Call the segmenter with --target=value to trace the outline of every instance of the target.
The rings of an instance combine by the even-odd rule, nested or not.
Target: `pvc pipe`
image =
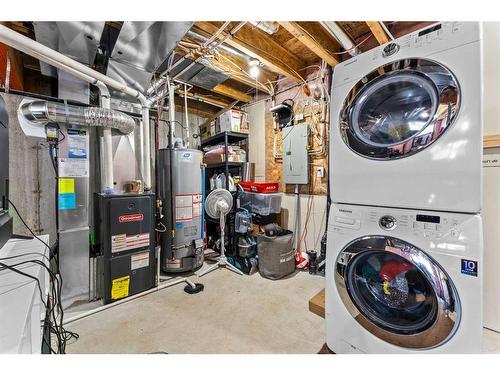
[[[355,46],[352,40],[335,21],[320,21],[320,23],[329,33],[331,35],[338,41],[341,45],[351,56],[356,56],[359,52],[359,50],[355,48]]]
[[[184,84],[184,103],[185,113],[186,133],[186,147],[189,148],[190,144],[190,130],[188,110],[187,101],[187,86],[188,85]]]
[[[166,82],[167,84],[169,103],[169,107],[168,105],[169,110],[168,112],[169,116],[170,138],[170,146],[173,150],[174,146],[175,132],[175,109],[174,90],[173,86],[169,77],[167,76]]]
[[[27,54],[78,77],[85,81],[98,86],[102,93],[108,90],[106,86],[112,87],[116,90],[136,98],[140,101],[143,108],[143,118],[142,125],[145,129],[140,130],[144,135],[148,135],[143,139],[143,146],[149,146],[150,142],[149,137],[150,132],[149,115],[149,111],[144,110],[148,103],[144,95],[140,92],[84,65],[58,52],[12,30],[3,25],[0,25],[0,41]],[[150,158],[150,151],[149,147],[144,147],[144,154],[140,156],[142,161],[141,166],[148,169],[143,171],[145,190],[147,190],[151,187]]]
[[[197,285],[187,278],[182,278],[173,281],[169,283],[159,284],[154,288],[148,290],[122,299],[112,303],[90,310],[78,315],[64,320],[63,325],[69,324],[81,319],[95,314],[108,309],[136,299],[143,296],[156,292],[165,288],[179,284],[184,282],[194,288]]]
[[[394,37],[387,27],[383,21],[379,21],[379,23],[389,38],[393,41],[396,39]]]

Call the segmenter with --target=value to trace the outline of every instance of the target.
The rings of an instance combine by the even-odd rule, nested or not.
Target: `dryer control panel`
[[[481,28],[479,22],[448,21],[434,24],[422,29],[403,36],[359,55],[353,57],[335,66],[332,84],[332,87],[340,86],[349,82],[360,80],[364,75],[380,66],[393,61],[408,58],[422,57],[423,58],[438,54],[444,51],[449,50],[481,40]],[[440,60],[439,55],[435,59]]]

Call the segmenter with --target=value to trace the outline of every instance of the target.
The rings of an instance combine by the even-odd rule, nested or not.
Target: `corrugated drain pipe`
[[[144,190],[151,190],[151,161],[149,108],[147,99],[142,93],[88,67],[66,56],[12,30],[3,25],[0,25],[0,42],[4,43],[27,54],[47,63],[57,68],[65,71],[83,80],[98,87],[100,91],[102,100],[101,104],[103,108],[110,109],[110,103],[109,92],[107,86],[112,87],[116,90],[136,98],[141,102],[142,108],[141,141],[143,151],[141,154],[141,169],[144,182]],[[102,176],[107,181],[103,181],[103,191],[107,192],[112,191],[113,187],[112,152],[111,129],[104,127],[101,142],[101,147],[105,152],[104,154],[106,161],[102,166],[106,171],[103,170]]]

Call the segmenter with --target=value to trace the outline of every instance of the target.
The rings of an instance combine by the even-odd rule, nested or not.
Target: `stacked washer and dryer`
[[[405,36],[337,65],[334,71],[331,96],[331,156],[330,177],[332,206],[328,226],[326,296],[327,346],[336,353],[476,353],[481,351],[482,321],[482,224],[480,214],[481,202],[482,114],[482,48],[480,23],[442,22]]]

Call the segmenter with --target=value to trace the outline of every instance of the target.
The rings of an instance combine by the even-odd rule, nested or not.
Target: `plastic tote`
[[[266,194],[262,193],[242,192],[240,199],[241,208],[242,207],[250,211],[254,214],[257,214],[263,216],[267,216],[271,214],[276,214],[280,213],[281,209],[282,193],[270,193]]]
[[[259,272],[261,276],[269,279],[276,280],[284,277],[294,272],[295,268],[295,252],[293,248],[293,234],[290,230],[285,235],[272,237],[266,236],[264,232],[257,235],[257,242],[259,266]]]

